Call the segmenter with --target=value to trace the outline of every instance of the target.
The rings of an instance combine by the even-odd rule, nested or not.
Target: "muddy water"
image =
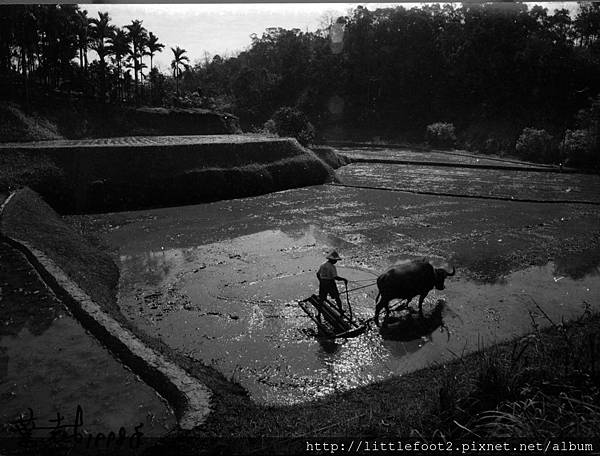
[[[269,402],[291,403],[359,385],[380,377],[377,360],[383,355],[381,344],[369,343],[367,338],[358,338],[341,345],[317,342],[313,324],[296,303],[316,291],[315,265],[322,263],[327,246],[343,247],[347,243],[339,239],[329,238],[312,224],[299,231],[268,230],[215,243],[183,249],[168,249],[141,255],[121,255],[123,279],[119,299],[125,314],[145,330],[158,334],[166,342],[189,356],[215,367],[228,377],[241,382],[256,398]],[[339,273],[361,285],[375,280],[374,272],[364,268],[340,268]],[[365,319],[371,315],[371,299],[356,300],[358,295],[353,294],[352,304],[357,315]],[[154,277],[154,288],[148,293],[148,277]],[[349,373],[359,368],[360,376]]]
[[[78,417],[82,436],[117,433],[121,428],[131,436],[136,428],[146,436],[157,437],[176,427],[176,420],[170,407],[156,392],[125,367],[77,322],[32,268],[23,255],[0,242],[0,306],[2,312],[0,326],[0,442],[9,437],[15,440],[26,425],[10,425],[22,417],[32,430],[31,438],[49,439],[59,413],[65,425],[74,424],[78,407],[82,410]]]
[[[360,337],[337,343],[317,340],[314,325],[297,305],[297,301],[316,291],[314,269],[322,260],[325,247],[334,243],[320,243],[315,235],[316,227],[310,226],[304,233],[288,234],[274,229],[217,243],[185,249],[171,249],[140,256],[121,256],[123,278],[120,300],[124,312],[144,330],[157,334],[168,344],[188,356],[213,366],[230,378],[240,382],[255,399],[269,403],[292,403],[359,386],[396,374],[408,372],[433,362],[450,359],[454,354],[521,334],[532,329],[532,319],[543,325],[548,323],[547,318],[560,323],[562,317],[582,314],[586,303],[596,303],[600,291],[598,271],[577,281],[555,274],[555,264],[533,267],[511,274],[499,283],[481,284],[466,280],[455,280],[442,292],[432,292],[425,302],[426,320],[438,302],[442,309],[440,322],[429,322],[425,330],[412,336],[412,340],[385,340],[375,328]],[[356,315],[365,320],[372,316],[375,290],[371,287],[351,293],[351,304]],[[360,287],[374,279],[371,270],[354,267],[339,267],[339,273],[351,280],[350,287]],[[161,271],[162,276],[149,291],[143,278]],[[407,328],[400,328],[399,332],[387,334],[392,339],[401,339]]]
[[[77,407],[82,407],[82,432],[91,434],[117,432],[122,427],[131,435],[136,427],[147,436],[161,436],[176,427],[176,420],[168,404],[134,374],[127,370],[82,329],[69,314],[60,314],[42,334],[32,334],[28,328],[23,328],[17,335],[1,337],[0,342],[0,353],[7,365],[1,376],[0,391],[3,403],[0,419],[3,425],[20,417],[29,417],[27,409],[31,409],[39,426],[53,426],[52,420],[60,413],[68,423],[74,423]],[[47,437],[49,432],[38,431],[33,437]],[[0,436],[15,436],[13,429],[13,434],[0,432]]]
[[[469,200],[327,186],[319,186],[212,204],[127,213],[98,215],[76,220],[86,231],[100,236],[115,252],[121,267],[120,304],[123,313],[145,331],[193,359],[215,367],[227,377],[242,384],[258,402],[290,404],[366,384],[452,358],[459,354],[530,331],[534,322],[545,325],[581,315],[587,304],[598,310],[600,293],[599,211],[596,207]],[[374,282],[375,275],[397,260],[427,256],[438,266],[456,265],[457,275],[447,280],[447,289],[430,293],[425,304],[426,320],[382,335],[376,328],[357,338],[333,343],[316,338],[315,325],[296,304],[317,290],[316,271],[326,252],[334,247],[345,257],[338,267],[339,274],[351,280],[350,289]],[[376,289],[369,287],[349,293],[354,312],[362,319],[372,317]]]

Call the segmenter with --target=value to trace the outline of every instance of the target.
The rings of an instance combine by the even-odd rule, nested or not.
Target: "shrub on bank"
[[[455,126],[451,123],[437,122],[427,126],[426,131],[426,137],[427,141],[431,146],[438,147],[453,147],[455,144],[457,139],[455,133]]]
[[[556,149],[553,143],[553,139],[551,135],[543,129],[524,128],[515,145],[515,149],[519,157],[528,160],[538,162],[552,162],[557,158]]]
[[[577,130],[567,130],[565,133],[565,137],[561,144],[561,148],[565,164],[572,166],[583,166],[591,162],[593,154],[592,141],[588,130],[579,129]]]
[[[289,107],[283,107],[278,109],[268,121],[264,125],[265,132],[276,134],[281,137],[292,137],[298,140],[304,147],[313,142],[315,137],[315,130],[313,125],[309,122],[307,117],[304,113],[297,109]]]
[[[564,162],[571,166],[600,168],[600,96],[591,101],[589,107],[580,111],[577,116],[576,129],[566,131],[565,136],[561,144]]]

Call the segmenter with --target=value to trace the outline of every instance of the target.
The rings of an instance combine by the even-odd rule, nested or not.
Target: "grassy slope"
[[[50,140],[62,138],[57,126],[49,120],[34,114],[23,111],[17,104],[8,102],[0,102],[0,142]]]

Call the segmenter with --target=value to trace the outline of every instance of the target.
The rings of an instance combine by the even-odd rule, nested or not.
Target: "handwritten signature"
[[[107,434],[101,432],[94,434],[83,431],[83,408],[78,404],[74,421],[70,423],[57,411],[55,419],[48,420],[49,426],[40,426],[32,409],[28,407],[28,413],[22,414],[19,418],[8,423],[9,429],[18,434],[20,444],[30,446],[36,444],[58,448],[67,448],[82,444],[87,448],[104,448],[127,447],[132,449],[139,448],[143,434],[141,430],[143,423],[134,427],[134,432],[129,435],[123,426],[116,433],[112,431]]]

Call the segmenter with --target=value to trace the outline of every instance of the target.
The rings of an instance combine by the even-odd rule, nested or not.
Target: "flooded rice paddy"
[[[588,306],[599,311],[600,283],[600,208],[594,205],[531,203],[429,195],[324,185],[217,203],[134,212],[95,215],[71,219],[112,248],[121,270],[119,303],[122,313],[144,333],[161,338],[166,344],[190,358],[211,366],[246,388],[255,401],[270,404],[291,404],[313,399],[411,371],[531,331],[533,321],[543,325],[580,316]],[[315,274],[329,249],[336,249],[345,259],[338,264],[338,272],[350,280],[349,289],[374,283],[376,275],[398,260],[426,257],[437,267],[457,267],[457,276],[447,279],[446,290],[430,292],[424,307],[428,319],[415,331],[380,334],[376,327],[356,338],[335,342],[318,339],[315,326],[296,303],[316,292],[318,286]],[[519,170],[490,175],[485,171],[444,168],[442,175],[430,167],[428,173],[403,165],[354,164],[337,170],[341,181],[350,185],[367,182],[370,187],[389,187],[391,180],[413,188],[434,190],[451,186],[457,193],[493,195],[534,193],[542,200],[570,188],[586,200],[597,198],[598,178],[555,174],[535,180]],[[362,320],[372,317],[377,290],[373,285],[348,293],[354,311]]]
[[[380,160],[404,162],[417,163],[428,163],[461,165],[474,166],[491,166],[500,168],[507,167],[513,168],[517,167],[525,169],[528,168],[547,168],[549,169],[556,168],[550,165],[534,164],[527,162],[487,155],[476,155],[458,151],[453,152],[441,151],[421,151],[408,148],[392,148],[384,146],[376,147],[350,147],[346,146],[337,148],[338,152],[354,160]]]
[[[23,433],[28,426],[33,438],[48,439],[60,413],[63,425],[75,423],[78,406],[81,412],[77,418],[82,436],[108,435],[111,431],[117,434],[122,427],[131,436],[137,428],[145,436],[157,437],[176,427],[176,420],[168,404],[151,388],[114,358],[94,337],[87,333],[46,286],[20,253],[13,251],[4,242],[0,244],[0,305],[4,309],[0,329],[0,397],[2,401],[0,439],[24,437]]]
[[[552,172],[510,171],[495,169],[453,168],[438,168],[430,166],[409,165],[369,164],[359,163],[339,169],[338,173],[345,185],[374,186],[403,190],[458,194],[473,197],[477,196],[524,200],[584,202],[592,202],[600,204],[600,179],[595,175],[575,175]]]

